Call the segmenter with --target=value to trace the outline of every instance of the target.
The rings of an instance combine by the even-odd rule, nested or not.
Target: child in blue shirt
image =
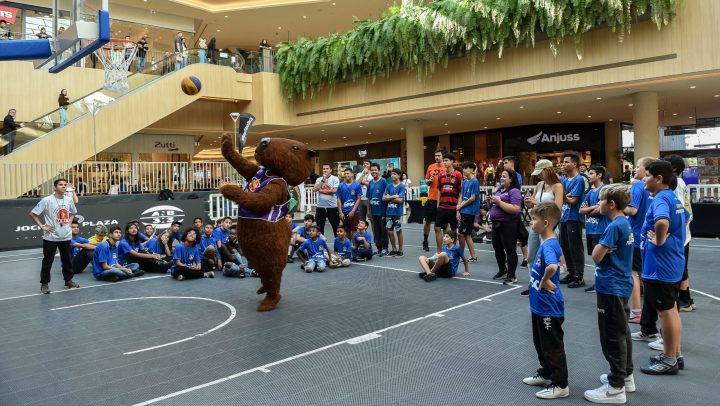
[[[372,234],[367,231],[367,222],[361,219],[358,223],[358,231],[353,235],[352,243],[355,261],[366,261],[372,259],[373,255],[372,244]]]
[[[386,226],[390,244],[393,248],[387,255],[394,257],[403,257],[403,251],[402,219],[405,193],[405,187],[400,181],[401,172],[397,167],[391,171],[392,182],[387,185],[382,199],[387,203],[386,210]]]
[[[387,181],[380,174],[380,166],[376,163],[371,163],[370,168],[371,174],[373,178],[368,184],[367,189],[367,201],[368,207],[367,211],[371,216],[372,227],[375,240],[375,245],[379,252],[379,256],[383,257],[388,254],[388,235],[386,225],[386,203],[383,199],[384,194],[387,187]]]
[[[334,241],[333,251],[330,255],[328,266],[331,268],[336,268],[341,266],[345,267],[349,266],[353,257],[353,246],[351,240],[346,235],[346,231],[343,225],[339,225],[336,232],[337,236]]]
[[[642,331],[634,334],[642,335],[641,339],[651,338],[654,332],[649,330],[654,328],[655,314],[659,315],[662,325],[664,352],[640,369],[643,373],[655,375],[678,374],[681,342],[682,326],[676,303],[680,284],[684,270],[684,248],[687,214],[684,206],[671,190],[678,185],[670,162],[662,160],[655,160],[646,167],[645,186],[653,198],[647,210],[641,238],[642,260],[642,277],[644,288],[644,295],[642,315]]]
[[[463,260],[464,269],[463,276],[466,277],[470,275],[469,271],[468,260],[464,255],[464,251],[457,243],[458,236],[455,231],[450,230],[445,233],[443,237],[443,251],[430,257],[420,256],[419,261],[423,270],[418,275],[427,282],[435,281],[438,277],[451,278],[456,275],[459,265],[460,260]]]
[[[202,264],[202,255],[197,244],[197,231],[193,228],[188,228],[182,235],[180,239],[182,243],[177,245],[174,250],[172,270],[172,276],[179,281],[187,279],[208,278],[214,278],[214,272]]]
[[[563,155],[562,168],[565,175],[560,179],[564,189],[564,196],[560,224],[560,242],[567,266],[568,275],[561,283],[567,283],[569,288],[577,288],[586,286],[583,276],[585,256],[583,248],[582,235],[583,217],[578,213],[585,194],[585,178],[578,173],[579,160],[578,155],[573,153],[567,153]]]
[[[602,181],[606,171],[604,167],[598,165],[591,167],[588,171],[588,180],[591,187],[587,192],[579,209],[579,214],[586,217],[585,223],[586,233],[586,242],[588,255],[592,255],[593,249],[598,243],[605,229],[609,223],[609,217],[600,213],[599,198],[601,192],[605,186]],[[594,284],[584,290],[586,292],[595,292]]]
[[[457,206],[457,218],[459,222],[460,245],[463,250],[466,244],[470,254],[469,262],[477,262],[474,244],[472,237],[475,219],[475,216],[480,213],[479,182],[475,175],[476,165],[472,162],[466,162],[462,165],[464,178],[461,189],[460,201]]]
[[[556,224],[560,221],[561,215],[560,209],[552,202],[540,202],[531,211],[532,221],[532,229],[541,236],[542,241],[531,268],[529,294],[532,323],[533,341],[541,366],[534,376],[523,379],[524,384],[546,388],[535,393],[536,397],[544,399],[562,398],[569,396],[568,373],[564,346],[562,325],[564,321],[564,298],[560,288],[559,271],[560,259],[563,253],[553,231]]]
[[[615,184],[603,187],[599,199],[600,212],[611,220],[605,229],[591,255],[595,264],[595,289],[597,294],[598,326],[602,351],[610,367],[610,374],[603,374],[601,378],[602,386],[594,390],[585,391],[584,395],[587,400],[594,403],[626,403],[626,392],[635,392],[632,357],[632,342],[626,316],[628,311],[628,300],[633,288],[633,281],[631,273],[634,236],[630,224],[623,212],[631,199],[626,185]]]
[[[142,275],[143,273],[137,263],[131,263],[124,266],[119,262],[118,244],[122,237],[121,229],[117,226],[112,226],[109,231],[107,240],[97,245],[94,250],[92,263],[93,267],[93,276],[99,280],[111,282],[116,282],[120,280]]]
[[[311,225],[309,232],[309,237],[301,245],[298,251],[303,253],[307,261],[304,266],[305,273],[310,273],[314,271],[320,272],[324,272],[326,265],[326,253],[330,253],[325,240],[319,237],[319,229],[317,225]]]

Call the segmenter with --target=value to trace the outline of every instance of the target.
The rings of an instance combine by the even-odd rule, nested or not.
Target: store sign
[[[179,151],[179,148],[175,142],[155,141],[154,144],[154,148],[161,151],[166,152],[175,152]]]
[[[160,230],[169,228],[174,221],[179,221],[185,224],[187,218],[198,216],[204,217],[205,213],[204,205],[207,201],[207,194],[201,194],[202,198],[196,199],[172,200],[170,204],[158,204],[157,195],[131,196],[81,197],[78,206],[78,213],[75,217],[80,226],[81,235],[88,237],[94,233],[94,228],[98,225],[112,226],[117,225],[123,228],[130,220],[139,219],[143,225],[151,225]],[[38,199],[23,199],[3,204],[0,210],[0,230],[7,238],[0,240],[0,250],[32,248],[39,247],[42,243],[42,231],[30,218],[28,214],[37,203]]]
[[[531,137],[527,138],[527,142],[532,145],[539,143],[553,143],[557,144],[569,142],[573,142],[580,141],[580,135],[576,133],[574,134],[564,134],[558,133],[552,134],[548,134],[542,131],[540,131],[535,135]]]
[[[15,23],[15,19],[18,13],[18,9],[8,7],[0,6],[0,20],[3,20],[10,24],[14,24]]]
[[[367,149],[361,149],[363,150],[358,150],[358,155],[360,158],[364,158],[368,156],[366,155],[368,154]]]

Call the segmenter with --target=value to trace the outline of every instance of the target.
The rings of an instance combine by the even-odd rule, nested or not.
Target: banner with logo
[[[193,217],[201,217],[208,222],[206,210],[209,192],[196,192],[197,199],[187,199],[191,194],[175,194],[176,200],[158,201],[156,195],[97,196],[81,197],[77,206],[78,212],[75,218],[80,223],[81,235],[87,237],[93,235],[95,226],[102,224],[108,226],[117,225],[123,228],[130,220],[137,219],[144,225],[151,225],[160,230],[168,228],[175,220],[183,223],[182,229],[191,226]],[[4,238],[0,239],[0,250],[35,248],[42,246],[42,233],[37,225],[30,218],[29,213],[40,199],[19,199],[0,202],[0,229],[4,230]]]
[[[13,8],[4,6],[0,6],[0,20],[3,20],[10,24],[14,24],[15,22],[16,17],[18,13],[18,9]]]
[[[537,125],[507,128],[501,130],[503,138],[503,155],[515,154],[519,152],[528,152],[532,151],[543,152],[566,151],[566,150],[581,151],[587,150],[600,152],[604,151],[604,124],[573,124],[551,125]]]

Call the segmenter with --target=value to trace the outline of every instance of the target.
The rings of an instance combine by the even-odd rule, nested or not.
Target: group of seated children
[[[222,270],[224,276],[233,277],[258,276],[242,255],[235,229],[231,227],[233,221],[228,217],[218,221],[218,225],[204,224],[201,218],[195,218],[192,227],[180,233],[181,222],[174,222],[169,229],[156,234],[153,225],[147,225],[140,233],[140,223],[136,219],[126,225],[124,234],[119,226],[107,227],[103,225],[98,225],[93,236],[88,239],[81,237],[78,221],[72,222],[72,267],[74,273],[82,273],[88,265],[92,264],[93,276],[99,280],[113,282],[142,275],[146,272],[165,273],[169,271],[175,279],[180,280],[214,277],[214,271]]]
[[[327,245],[326,238],[314,223],[315,219],[311,213],[304,217],[304,225],[295,225],[292,221],[292,215],[286,215],[286,219],[290,225],[292,232],[291,240],[288,250],[288,263],[294,262],[293,255],[296,254],[301,263],[301,269],[308,273],[315,271],[322,272],[328,267],[333,268],[349,266],[351,262],[362,262],[372,259],[374,253],[372,247],[372,234],[367,231],[367,222],[363,220],[358,221],[357,231],[350,239],[343,224],[338,226],[332,252]]]

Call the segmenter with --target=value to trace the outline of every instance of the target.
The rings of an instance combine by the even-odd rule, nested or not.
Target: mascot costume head
[[[303,143],[298,141],[280,138],[262,138],[256,149],[254,157],[258,165],[250,162],[241,155],[249,130],[255,119],[251,114],[242,114],[236,150],[233,144],[233,137],[226,133],[222,140],[222,153],[225,158],[248,182],[245,188],[232,184],[223,185],[220,190],[224,196],[238,204],[237,236],[242,250],[248,261],[260,276],[262,285],[256,292],[267,296],[257,305],[257,311],[266,311],[273,310],[281,298],[280,289],[283,270],[287,262],[287,252],[291,234],[290,226],[284,218],[290,204],[289,187],[297,186],[307,179],[314,166],[313,159],[317,154]]]

